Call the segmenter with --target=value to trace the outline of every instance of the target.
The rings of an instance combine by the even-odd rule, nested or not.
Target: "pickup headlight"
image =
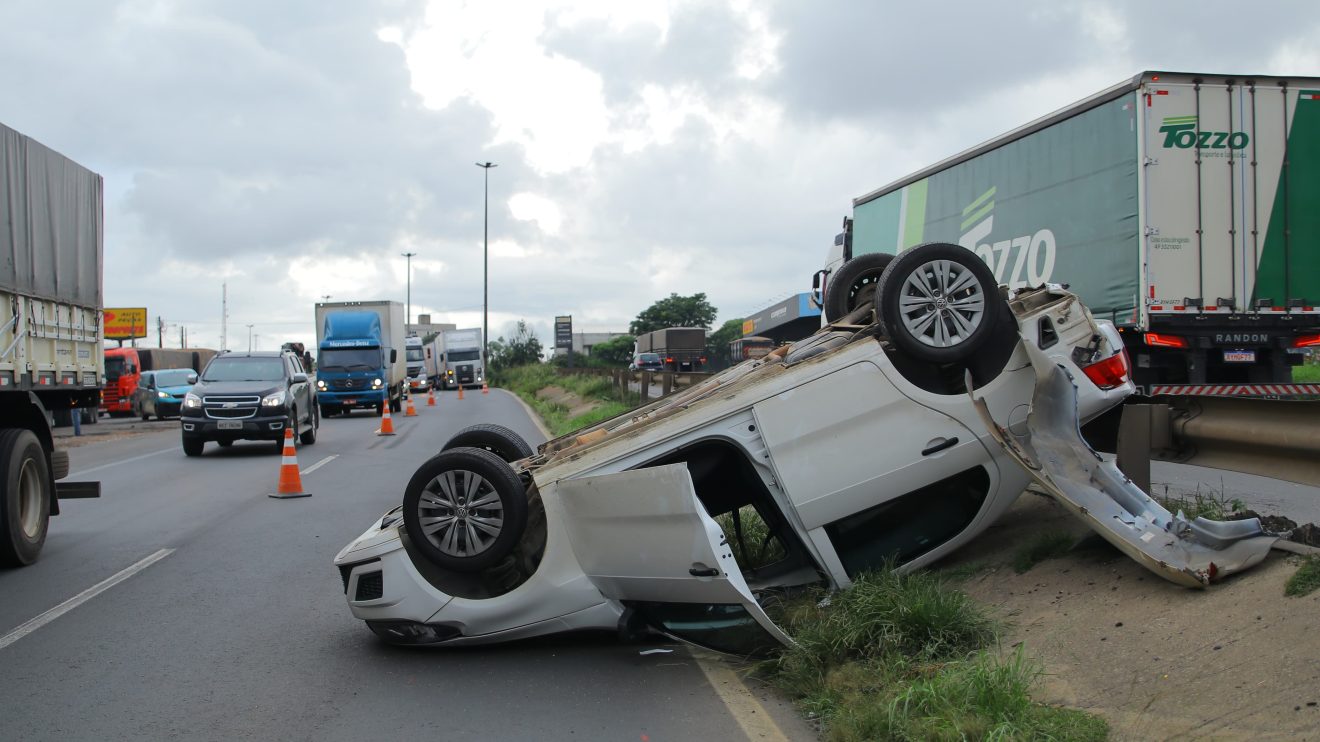
[[[374,378],[372,381],[373,388],[380,388],[384,385],[382,379],[378,378]]]
[[[283,405],[285,401],[285,391],[279,391],[266,396],[262,401],[262,406],[267,407],[274,407]]]
[[[202,404],[201,398],[197,395],[189,391],[185,396],[183,407],[187,409],[197,409],[201,408]]]
[[[317,389],[322,391],[326,390],[327,386],[323,380],[318,379],[316,382]]]

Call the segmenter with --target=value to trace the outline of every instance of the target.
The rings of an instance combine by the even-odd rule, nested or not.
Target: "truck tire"
[[[509,464],[493,453],[480,448],[454,448],[440,453],[425,462],[413,475],[405,489],[403,512],[405,528],[411,543],[430,561],[439,567],[465,573],[477,572],[493,566],[512,553],[521,538],[527,522],[528,502],[524,485]],[[466,499],[468,491],[476,492],[470,500]]]
[[[24,566],[36,561],[47,534],[53,490],[46,455],[37,437],[28,429],[0,429],[0,566],[7,567]]]
[[[882,274],[879,285],[878,314],[886,335],[900,350],[917,359],[935,363],[959,363],[968,360],[987,340],[1006,306],[998,291],[998,283],[986,263],[971,250],[950,243],[928,243],[904,251],[890,261]]]
[[[493,453],[508,462],[515,461],[533,456],[534,452],[522,437],[507,427],[495,424],[478,424],[463,429],[450,438],[441,451],[464,447],[480,448]]]
[[[874,302],[878,313],[879,307],[877,294],[882,274],[895,256],[887,253],[868,253],[854,258],[843,264],[834,274],[827,287],[824,308],[827,321],[834,322],[852,312],[867,301]]]

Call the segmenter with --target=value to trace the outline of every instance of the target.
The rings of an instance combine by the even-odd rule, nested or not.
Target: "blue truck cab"
[[[393,412],[399,410],[390,371],[397,360],[397,352],[384,337],[380,315],[372,311],[338,311],[325,313],[318,347],[317,388],[322,416],[327,417],[354,409],[370,408],[382,413],[385,404],[389,403]]]

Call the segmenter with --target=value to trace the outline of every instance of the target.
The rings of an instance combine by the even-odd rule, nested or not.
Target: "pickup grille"
[[[261,399],[254,395],[209,395],[203,398],[203,408],[207,417],[213,419],[243,419],[255,416]]]

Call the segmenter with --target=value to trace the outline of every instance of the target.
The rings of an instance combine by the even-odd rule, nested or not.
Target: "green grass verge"
[[[1292,368],[1292,378],[1295,383],[1315,383],[1320,382],[1320,365],[1314,364],[1305,364],[1307,365],[1296,366]]]
[[[1215,520],[1224,520],[1229,516],[1246,508],[1245,502],[1238,498],[1230,498],[1210,492],[1204,494],[1198,491],[1181,495],[1165,496],[1154,498],[1166,509],[1175,515],[1180,509],[1188,520],[1203,517]]]
[[[507,369],[502,369],[492,374],[494,383],[515,393],[534,409],[555,437],[613,418],[637,406],[641,398],[636,394],[629,394],[627,400],[620,400],[613,390],[608,378],[584,375],[560,376],[548,364],[535,364]],[[582,398],[599,402],[599,406],[587,413],[571,417],[569,407],[537,398],[536,393],[547,386],[558,386]]]
[[[770,607],[778,622],[795,638],[796,646],[758,666],[757,672],[796,699],[804,709],[823,720],[827,740],[908,740],[1031,739],[1102,740],[1108,735],[1105,721],[1079,710],[1052,707],[1032,702],[1029,694],[1042,670],[1019,649],[1005,657],[993,649],[998,627],[979,605],[929,572],[901,575],[884,570],[859,577],[850,589],[827,595],[820,593]]]
[[[1284,592],[1286,596],[1301,597],[1320,589],[1320,556],[1305,556],[1300,567],[1286,583]]]
[[[1058,531],[1051,531],[1039,535],[1016,552],[1012,561],[1015,571],[1020,574],[1027,572],[1037,564],[1048,559],[1055,558],[1063,555],[1073,547],[1076,541],[1075,537],[1066,532]]]

